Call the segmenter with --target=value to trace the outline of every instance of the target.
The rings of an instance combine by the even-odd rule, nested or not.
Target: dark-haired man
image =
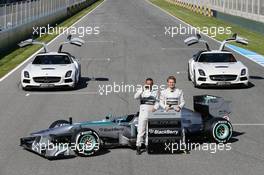
[[[139,155],[141,152],[141,148],[144,141],[144,137],[146,133],[145,142],[146,148],[148,145],[148,140],[146,132],[147,128],[148,116],[150,112],[153,112],[159,108],[159,104],[157,100],[158,96],[158,91],[152,88],[153,86],[153,79],[149,78],[148,77],[145,81],[145,83],[144,87],[138,90],[134,96],[135,99],[139,99],[140,101],[140,106],[138,122],[138,131],[136,144],[137,148],[137,154]]]

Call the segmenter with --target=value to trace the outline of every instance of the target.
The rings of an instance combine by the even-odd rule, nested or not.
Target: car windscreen
[[[198,62],[216,63],[227,62],[236,62],[236,60],[234,56],[230,53],[204,53],[206,54],[201,54],[199,58]]]
[[[70,59],[67,55],[39,55],[38,57],[37,55],[32,63],[33,64],[42,64],[46,65],[53,64],[70,64],[72,63]]]

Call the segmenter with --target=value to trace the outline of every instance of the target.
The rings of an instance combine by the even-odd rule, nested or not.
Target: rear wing
[[[248,43],[247,39],[240,37],[235,33],[231,38],[227,39],[222,42],[220,47],[219,50],[219,51],[223,51],[226,44],[231,42],[235,42],[243,45],[248,45]]]
[[[204,120],[209,119],[213,117],[219,117],[223,118],[228,117],[231,113],[231,102],[225,100],[221,97],[214,96],[210,95],[201,95],[199,96],[194,96],[193,99],[194,110],[197,112],[201,113],[201,114]]]
[[[67,41],[61,43],[59,48],[58,51],[59,53],[62,52],[62,49],[64,45],[69,44],[70,44],[80,47],[85,43],[85,41],[79,38],[72,38],[72,35],[70,35],[67,37]]]
[[[210,48],[207,42],[207,41],[201,39],[201,35],[200,34],[196,34],[196,36],[193,36],[188,38],[184,40],[184,43],[188,46],[189,46],[199,43],[204,43],[205,44],[208,51],[210,51]]]
[[[45,54],[47,52],[48,52],[47,46],[46,43],[37,41],[35,41],[32,39],[28,39],[24,41],[23,41],[18,44],[21,48],[29,45],[42,45],[44,49]]]

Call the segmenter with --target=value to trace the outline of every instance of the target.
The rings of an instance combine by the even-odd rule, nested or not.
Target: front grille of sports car
[[[210,78],[212,81],[233,81],[237,79],[237,75],[211,75]]]
[[[62,77],[34,77],[33,80],[37,83],[55,83],[60,82],[61,78]]]

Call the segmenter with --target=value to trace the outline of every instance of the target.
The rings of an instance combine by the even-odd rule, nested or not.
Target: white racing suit
[[[161,90],[160,99],[160,105],[164,110],[169,107],[176,111],[177,108],[179,107],[181,110],[184,107],[185,103],[184,97],[183,95],[183,91],[179,89],[173,88],[175,89],[173,89],[168,88],[162,91]],[[185,144],[185,131],[183,127],[182,130],[182,144]],[[186,150],[183,151],[186,153]]]
[[[164,109],[166,109],[166,107],[173,107],[171,108],[176,109],[178,107],[180,107],[182,109],[185,104],[184,96],[183,95],[183,91],[179,89],[172,89],[168,88],[162,91],[161,90],[160,99],[160,106]]]
[[[144,92],[141,88],[141,90],[138,90],[134,96],[135,99],[140,99],[140,107],[138,121],[138,129],[137,127],[138,132],[137,137],[136,146],[141,146],[144,140],[144,135],[146,134],[145,139],[145,144],[147,147],[148,143],[148,136],[147,136],[146,132],[148,124],[148,118],[149,112],[151,112],[153,108],[156,109],[160,108],[159,107],[159,104],[157,100],[158,96],[158,91],[154,90],[144,90]]]

